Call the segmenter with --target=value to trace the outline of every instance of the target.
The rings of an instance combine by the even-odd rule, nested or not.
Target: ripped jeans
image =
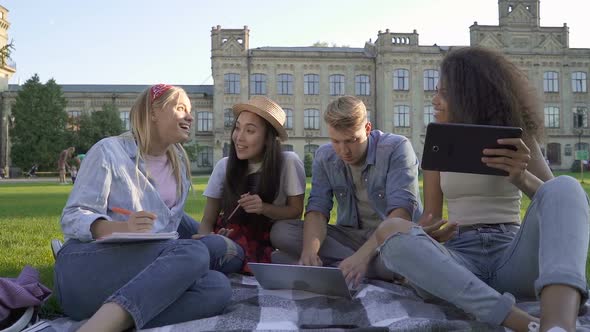
[[[202,237],[199,241],[206,245],[210,254],[210,269],[227,274],[237,272],[241,270],[245,256],[243,249],[232,240],[224,236],[215,234],[212,234]],[[190,239],[192,235],[197,234],[199,225],[194,219],[185,213],[178,228],[179,238],[182,239]]]
[[[504,321],[516,301],[514,296],[524,299],[538,297],[543,287],[554,284],[570,285],[581,293],[583,305],[588,298],[585,270],[589,239],[589,211],[587,195],[576,180],[567,176],[560,176],[545,183],[537,190],[521,226],[507,225],[500,227],[476,227],[461,232],[443,245],[429,237],[420,227],[414,226],[407,232],[393,233],[380,248],[380,255],[387,267],[407,278],[422,296],[428,294],[448,301],[467,312],[474,314],[478,320],[498,325]]]

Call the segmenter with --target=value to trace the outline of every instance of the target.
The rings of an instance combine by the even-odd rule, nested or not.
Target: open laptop
[[[261,286],[266,289],[291,289],[302,290],[321,294],[344,297],[351,300],[354,290],[349,290],[345,279],[340,269],[332,267],[325,267],[260,263],[248,263],[250,269]]]

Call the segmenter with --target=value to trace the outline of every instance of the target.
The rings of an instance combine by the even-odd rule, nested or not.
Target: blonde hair
[[[182,88],[174,86],[160,95],[160,96],[151,103],[151,96],[150,92],[152,87],[150,86],[139,95],[135,101],[130,111],[131,134],[135,140],[138,147],[138,151],[136,161],[136,172],[139,172],[139,160],[143,158],[148,153],[151,144],[150,139],[151,135],[150,130],[150,119],[152,111],[164,109],[170,103],[176,100],[181,94],[187,94]],[[188,156],[185,150],[180,143],[175,143],[168,148],[166,154],[171,165],[175,179],[178,184],[177,189],[177,196],[181,197],[182,185],[181,163],[184,163],[187,179],[191,179],[190,165]]]
[[[324,116],[324,121],[331,127],[337,130],[355,130],[360,128],[367,122],[367,111],[363,101],[353,96],[343,96],[331,102],[328,106]]]

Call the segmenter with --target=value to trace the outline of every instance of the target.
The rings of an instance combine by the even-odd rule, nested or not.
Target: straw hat
[[[286,117],[284,110],[276,103],[270,99],[262,96],[254,96],[245,103],[235,104],[232,108],[236,119],[242,111],[246,111],[251,112],[261,117],[270,123],[275,128],[279,135],[280,141],[285,141],[288,139],[288,135],[283,125],[284,125]]]

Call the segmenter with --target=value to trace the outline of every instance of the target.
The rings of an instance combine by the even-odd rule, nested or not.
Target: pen
[[[237,211],[240,206],[239,203],[229,216],[226,220],[226,221],[230,221],[229,220]]]
[[[129,210],[122,208],[116,207],[112,207],[111,209],[113,212],[125,215],[131,215],[133,212]]]

